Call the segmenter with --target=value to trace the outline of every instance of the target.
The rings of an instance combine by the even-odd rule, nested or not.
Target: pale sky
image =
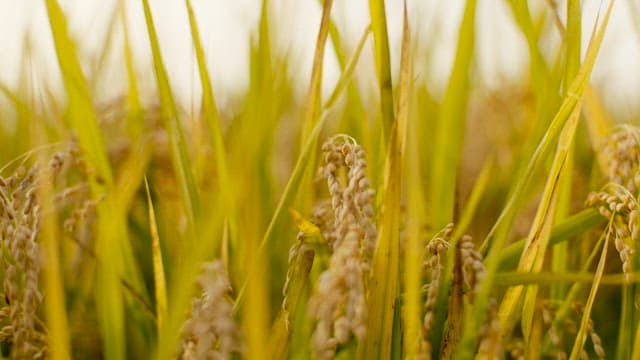
[[[223,108],[231,105],[230,99],[241,94],[247,88],[249,39],[255,34],[260,11],[260,0],[192,0],[198,20],[217,100]],[[636,10],[640,8],[640,0],[617,0],[592,81],[603,93],[609,106],[619,114],[630,116],[640,97],[640,29],[634,28],[631,13],[634,1]],[[0,0],[0,81],[13,88],[17,86],[25,34],[28,30],[34,42],[34,77],[48,82],[55,89],[62,89],[43,0]],[[523,37],[516,28],[504,0],[479,0],[477,24],[477,62],[482,80],[490,86],[499,86],[502,80],[516,79],[526,72],[528,54]],[[416,77],[427,80],[437,94],[441,93],[450,70],[464,1],[408,0],[411,27],[420,44],[433,43],[433,51],[430,55],[431,67],[416,70]],[[197,100],[200,94],[186,11],[182,0],[150,0],[163,55],[173,88],[181,102],[187,105]],[[277,25],[273,35],[278,50],[289,54],[294,58],[291,74],[296,80],[297,94],[304,95],[310,72],[312,57],[320,19],[319,0],[271,0],[272,22]],[[68,18],[70,31],[79,44],[81,54],[90,56],[102,47],[105,31],[117,0],[59,0]],[[368,0],[334,0],[332,15],[340,29],[346,44],[353,47],[368,22]],[[149,47],[140,0],[125,0],[136,66],[142,77],[152,76]],[[121,55],[122,33],[118,23],[115,44],[114,64],[107,81],[100,90],[106,100],[125,91],[124,71]],[[393,66],[399,62],[402,0],[386,0]],[[362,89],[375,84],[371,46],[371,40],[357,69],[357,77]],[[583,0],[583,37],[586,44],[601,1],[597,0]],[[328,50],[325,57],[324,88],[325,93],[331,90],[339,74],[337,62],[332,51]],[[538,8],[546,6],[547,1],[537,0],[528,2]]]

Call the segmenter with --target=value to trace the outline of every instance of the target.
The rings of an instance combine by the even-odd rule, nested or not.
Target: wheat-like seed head
[[[608,177],[609,181],[619,184],[626,188],[633,194],[637,194],[640,187],[640,174],[639,170],[640,162],[640,129],[631,125],[620,128],[621,130],[611,135],[608,144],[604,147],[603,151],[609,161],[608,168]]]
[[[298,260],[308,256],[313,257],[314,255],[312,247],[306,243],[306,234],[301,231],[297,235],[296,241],[289,250],[288,266],[285,283],[282,291],[283,299],[281,307],[285,317],[285,326],[288,331],[291,329],[292,315],[290,311],[289,288],[295,272]]]
[[[525,355],[524,342],[520,339],[512,339],[507,345],[506,349],[509,355],[509,358],[515,360],[523,360],[525,359]]]
[[[615,246],[621,259],[623,272],[628,275],[632,270],[633,258],[636,252],[635,245],[640,238],[640,207],[638,200],[640,186],[640,129],[632,126],[626,126],[611,136],[608,144],[602,149],[608,160],[608,183],[601,191],[590,193],[586,202],[587,206],[596,207],[602,215],[612,220],[613,235],[615,236]]]
[[[36,194],[37,181],[36,176],[37,169],[33,167],[27,171],[24,167],[20,167],[13,175],[0,181],[0,221],[1,231],[0,240],[3,249],[2,264],[4,272],[3,285],[6,304],[3,306],[0,318],[3,327],[0,332],[3,340],[8,340],[11,344],[11,358],[28,358],[43,357],[47,346],[42,333],[36,327],[38,309],[42,301],[42,296],[39,290],[39,276],[41,268],[39,246],[36,240],[39,230],[40,208]]]
[[[463,277],[466,284],[471,290],[470,296],[473,298],[477,293],[485,275],[485,267],[483,262],[483,258],[480,252],[476,250],[472,238],[468,235],[464,235],[460,240],[461,254],[463,265],[462,269],[463,271]]]
[[[550,301],[545,301],[541,303],[542,318],[544,325],[548,327],[548,334],[551,342],[556,352],[556,358],[559,360],[567,360],[567,354],[564,349],[563,339],[561,335],[562,333],[554,321],[554,318],[558,310],[557,304]],[[575,334],[577,330],[576,318],[579,322],[584,314],[584,305],[578,302],[570,304],[572,310],[564,321],[563,332]],[[594,352],[599,359],[604,359],[606,355],[600,337],[595,330],[593,321],[590,317],[588,320],[587,331],[592,343]],[[588,353],[583,348],[581,351],[581,358],[589,358]]]
[[[477,359],[500,359],[504,358],[504,352],[500,330],[500,323],[498,315],[497,305],[496,301],[492,297],[490,304],[489,309],[485,323],[480,330],[479,338],[481,339],[480,341]]]
[[[314,222],[321,230],[331,252],[328,268],[320,275],[315,293],[309,301],[310,316],[317,321],[312,340],[312,347],[318,359],[332,359],[338,346],[347,344],[352,338],[362,339],[366,332],[366,280],[375,246],[377,231],[373,220],[374,212],[372,202],[374,193],[366,176],[366,163],[364,150],[349,136],[336,136],[327,141],[322,147],[325,163],[321,170],[327,181],[332,207],[321,206],[314,210]]]
[[[467,294],[472,302],[478,292],[485,275],[485,267],[482,255],[476,248],[471,236],[465,234],[460,240],[460,252],[462,264],[462,271],[464,282],[470,290]],[[485,322],[480,330],[479,336],[480,340],[478,359],[499,359],[504,357],[504,349],[500,332],[500,323],[498,315],[497,304],[495,299],[491,297],[489,309]]]
[[[359,258],[359,239],[361,234],[357,228],[353,226],[331,257],[329,267],[319,278],[316,292],[309,302],[309,307],[314,317],[318,320],[312,341],[313,348],[318,358],[326,359],[334,357],[336,345],[346,344],[353,335],[359,339],[364,337],[366,330],[365,323],[366,319],[365,296],[363,267]]]
[[[363,238],[360,245],[360,249],[365,263],[369,265],[375,246],[377,231],[373,220],[374,212],[372,201],[375,194],[366,175],[367,164],[364,150],[354,141],[340,142],[341,136],[337,136],[325,143],[322,148],[325,159],[325,165],[322,171],[327,180],[333,210],[335,218],[335,238],[338,242],[345,237],[350,225],[356,222],[363,232]],[[340,169],[347,169],[346,182],[340,178]],[[334,248],[339,244],[329,243]]]
[[[554,322],[554,316],[557,311],[557,306],[551,302],[543,302],[541,308],[543,323],[549,327],[548,333],[551,343],[555,349],[556,353],[556,359],[561,360],[565,359],[566,360],[567,356],[566,352],[564,350],[562,339],[559,330]]]
[[[229,359],[232,353],[242,353],[241,335],[240,330],[235,323],[232,316],[233,312],[233,304],[225,297],[231,289],[224,265],[220,260],[203,264],[203,272],[197,282],[202,290],[202,296],[193,299],[191,315],[182,327],[183,339],[181,346],[181,359],[189,360],[210,359]]]
[[[453,234],[454,228],[454,224],[448,224],[446,227],[432,238],[427,245],[427,253],[431,256],[423,262],[424,269],[431,271],[431,279],[429,285],[424,307],[425,313],[423,321],[423,330],[422,334],[423,338],[420,345],[420,356],[426,358],[430,358],[431,350],[431,345],[429,341],[432,331],[434,316],[435,305],[437,300],[442,267],[442,256],[449,246],[449,240]]]
[[[0,242],[4,251],[0,264],[4,271],[3,285],[6,303],[0,310],[0,339],[8,341],[11,345],[10,358],[42,358],[47,356],[47,343],[45,333],[37,314],[43,300],[39,287],[39,277],[42,265],[38,240],[41,217],[52,215],[41,213],[39,194],[40,188],[45,181],[62,190],[52,198],[53,208],[58,210],[67,204],[75,202],[75,197],[87,193],[86,184],[81,181],[74,184],[68,184],[67,176],[70,170],[78,167],[81,162],[75,141],[69,141],[66,149],[54,153],[46,164],[36,164],[28,168],[24,164],[35,151],[28,152],[10,163],[19,163],[14,173],[5,178],[0,175]]]
[[[605,353],[600,336],[596,332],[593,320],[589,317],[587,325],[587,331],[591,340],[593,347],[593,349],[598,359],[604,359],[606,354]],[[575,313],[578,317],[582,317],[584,314],[584,308],[583,304],[579,303],[573,303],[573,309]]]

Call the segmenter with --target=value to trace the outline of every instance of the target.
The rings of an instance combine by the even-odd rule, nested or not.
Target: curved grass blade
[[[229,169],[227,162],[226,151],[220,123],[220,119],[206,62],[206,58],[202,46],[196,18],[190,0],[185,1],[188,14],[192,40],[197,61],[202,90],[202,109],[207,123],[215,158],[216,168],[216,172],[219,177],[219,190],[225,206],[228,219],[229,233],[232,244],[238,241],[237,236],[237,217],[235,200],[234,195],[234,189],[231,185]]]
[[[558,147],[546,185],[524,249],[518,267],[519,272],[539,272],[542,268],[550,238],[557,203],[560,180],[565,167],[579,119],[581,106],[577,105],[564,127],[560,136]],[[499,310],[500,327],[503,337],[511,331],[517,315],[517,307],[521,300],[522,292],[525,291],[522,318],[523,334],[526,345],[531,329],[537,293],[537,287],[533,286],[525,288],[520,286],[510,288],[505,295]]]
[[[146,176],[144,180],[147,199],[149,222],[149,227],[151,235],[152,245],[153,270],[154,278],[154,283],[156,303],[156,316],[158,329],[163,328],[168,309],[167,302],[166,281],[159,237],[156,218],[147,179]]]
[[[67,31],[67,22],[62,10],[56,0],[45,0],[58,61],[62,74],[64,86],[68,97],[68,119],[71,126],[77,133],[78,142],[91,166],[95,167],[98,175],[107,186],[113,184],[113,177],[104,148],[104,144],[85,79],[77,57],[75,47]]]
[[[151,47],[156,78],[159,94],[164,126],[168,136],[172,162],[178,182],[185,213],[188,221],[190,231],[194,231],[200,208],[199,197],[192,170],[191,161],[189,156],[183,131],[176,105],[164,65],[154,24],[148,0],[143,0],[143,4],[146,24]],[[193,241],[190,235],[187,241]]]

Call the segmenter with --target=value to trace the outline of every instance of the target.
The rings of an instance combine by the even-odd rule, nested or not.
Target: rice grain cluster
[[[372,202],[374,192],[366,175],[367,166],[364,150],[348,136],[335,136],[322,146],[325,164],[321,171],[327,180],[331,201],[332,221],[321,223],[331,255],[328,268],[320,275],[315,293],[309,301],[310,312],[316,323],[312,341],[312,347],[318,359],[329,359],[334,357],[337,347],[348,343],[353,335],[358,339],[364,338],[366,331],[366,278],[369,272],[371,258],[374,250],[377,233],[373,220],[374,212]],[[320,210],[315,217],[320,220],[326,217],[327,211]]]

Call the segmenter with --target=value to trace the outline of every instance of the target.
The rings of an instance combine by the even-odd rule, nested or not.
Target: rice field
[[[171,83],[149,0],[141,0],[154,79],[143,78],[134,66],[124,3],[119,0],[112,21],[123,28],[123,41],[108,37],[96,59],[106,58],[113,47],[122,50],[127,90],[117,98],[101,98],[95,86],[104,68],[88,66],[69,30],[67,18],[57,0],[44,0],[63,85],[62,93],[32,79],[34,49],[25,44],[18,88],[0,84],[5,103],[0,109],[0,356],[9,359],[485,359],[640,359],[640,211],[640,128],[616,116],[602,104],[605,97],[590,81],[615,1],[604,2],[590,32],[582,32],[584,1],[546,2],[541,11],[531,11],[527,1],[504,1],[528,48],[528,67],[520,80],[490,91],[476,77],[477,0],[465,0],[453,64],[442,97],[415,75],[426,67],[424,43],[416,40],[405,3],[399,66],[394,69],[384,0],[368,0],[370,21],[354,47],[347,47],[332,16],[333,0],[324,0],[307,90],[298,97],[288,70],[294,60],[275,50],[268,2],[263,0],[257,32],[251,42],[248,89],[238,101],[240,112],[219,106],[206,56],[197,19],[190,0],[185,1],[201,96],[197,105],[183,104]],[[364,96],[355,76],[367,41],[373,41],[373,97]],[[336,55],[341,72],[333,90],[323,95],[323,63],[330,48]],[[152,82],[152,96],[144,93]]]

